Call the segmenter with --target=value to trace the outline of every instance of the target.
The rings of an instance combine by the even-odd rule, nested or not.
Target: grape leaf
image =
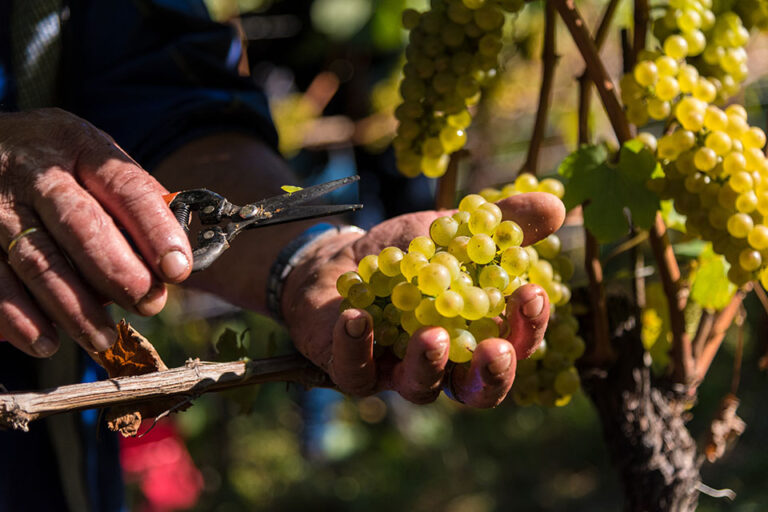
[[[238,336],[237,332],[227,327],[222,333],[216,342],[217,360],[222,361],[235,361],[240,359],[247,358],[248,354],[247,348],[244,345],[244,339],[242,336]]]
[[[303,187],[288,185],[285,185],[281,186],[281,189],[288,193],[290,195],[295,192],[299,191],[303,189]]]
[[[603,145],[583,145],[577,150],[567,156],[561,163],[558,168],[558,173],[566,179],[570,179],[579,169],[584,169],[593,168],[598,166],[606,161],[608,157],[608,149]]]
[[[617,240],[626,234],[629,228],[629,221],[624,211],[630,212],[635,226],[646,229],[650,228],[660,205],[659,198],[644,185],[658,166],[654,156],[637,141],[631,141],[624,144],[619,153],[618,163],[614,164],[607,161],[607,151],[599,146],[587,146],[581,148],[562,163],[558,171],[565,177],[569,177],[563,202],[568,210],[583,204],[584,224],[601,243],[609,243]]]
[[[699,256],[696,267],[691,274],[691,298],[703,307],[718,310],[724,308],[730,301],[737,289],[735,285],[728,280],[727,275],[729,266],[724,257],[715,253],[709,244]]]

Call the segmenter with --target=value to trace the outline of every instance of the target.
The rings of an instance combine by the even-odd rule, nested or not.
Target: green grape
[[[654,62],[650,61],[642,61],[636,65],[633,73],[634,77],[638,84],[644,87],[648,87],[654,85],[658,79],[658,71]]]
[[[578,373],[575,368],[571,367],[557,373],[554,383],[554,388],[557,393],[562,396],[572,395],[574,393],[580,388],[580,379]]]
[[[503,292],[497,288],[493,287],[485,287],[484,290],[488,297],[489,304],[488,311],[485,316],[491,318],[496,317],[503,313],[506,308],[506,301]]]
[[[452,281],[458,278],[461,272],[461,266],[457,258],[447,252],[440,252],[435,254],[429,262],[439,264],[448,269],[451,280]]]
[[[551,282],[554,276],[554,271],[552,266],[547,260],[539,260],[530,264],[528,271],[529,281],[542,285]]]
[[[661,76],[656,83],[655,88],[655,93],[658,98],[666,102],[672,100],[678,95],[680,91],[677,79],[672,76]]]
[[[709,147],[701,147],[694,153],[694,162],[696,169],[706,172],[712,170],[717,165],[718,161],[717,153]]]
[[[511,276],[520,276],[528,270],[530,263],[530,258],[529,253],[525,248],[517,247],[510,247],[503,251],[501,258],[501,267]]]
[[[656,98],[652,98],[648,100],[647,108],[647,112],[650,117],[655,120],[661,120],[665,119],[669,116],[671,111],[671,107],[668,101],[663,101]]]
[[[410,253],[420,253],[428,259],[432,257],[435,253],[435,243],[429,237],[423,236],[418,236],[409,242],[408,251]]]
[[[749,172],[742,170],[732,171],[728,183],[733,190],[738,193],[744,193],[752,190],[754,183],[752,176]]]
[[[564,185],[559,180],[551,178],[547,178],[542,180],[539,184],[538,191],[552,194],[561,199],[563,198],[565,191]]]
[[[744,271],[748,272],[752,272],[756,270],[761,267],[762,261],[762,257],[759,251],[749,248],[747,248],[742,250],[739,254],[739,264]]]
[[[464,300],[460,293],[454,290],[446,290],[435,298],[435,306],[438,313],[444,317],[451,318],[458,316],[462,312],[464,305]]]
[[[493,239],[496,245],[502,250],[504,250],[522,244],[524,237],[523,231],[518,224],[513,221],[502,221],[496,228],[493,234]]]
[[[424,155],[421,160],[421,169],[425,176],[431,178],[437,178],[443,176],[447,169],[449,161],[449,156],[444,154],[438,158],[432,158]]]
[[[384,307],[383,312],[383,316],[384,320],[392,324],[400,324],[401,312],[394,304],[390,303]]]
[[[456,236],[450,243],[447,248],[448,252],[452,255],[461,263],[468,263],[471,261],[468,255],[467,251],[467,247],[470,237],[466,236]]]
[[[416,319],[415,312],[411,310],[402,312],[400,325],[405,331],[409,335],[411,335],[417,330],[424,326]],[[415,310],[415,306],[413,309]]]
[[[414,9],[407,8],[403,11],[402,16],[402,24],[405,29],[410,30],[414,29],[418,25],[420,18],[420,13]]]
[[[392,287],[390,277],[385,275],[380,270],[375,272],[371,276],[368,283],[370,289],[376,297],[385,297],[390,295]]]
[[[744,213],[748,213],[752,212],[756,209],[758,201],[757,195],[751,190],[748,191],[740,194],[739,195],[736,200],[735,205],[736,209],[740,212]]]
[[[704,127],[712,131],[723,131],[727,128],[728,122],[728,116],[719,108],[713,105],[709,105],[706,110],[704,120]]]
[[[363,282],[352,284],[349,289],[347,298],[354,307],[364,309],[371,305],[375,299],[375,296],[369,285]]]
[[[400,270],[403,276],[409,281],[416,277],[418,272],[421,268],[429,263],[428,259],[422,253],[414,252],[410,252],[404,256],[400,264]]]
[[[499,325],[491,318],[482,318],[470,322],[468,328],[469,332],[473,335],[476,340],[484,340],[490,338],[498,338],[500,334]]]
[[[471,214],[473,212],[482,204],[487,202],[482,196],[475,194],[471,194],[466,196],[460,201],[459,206],[459,210],[463,212],[467,212]]]
[[[437,310],[435,304],[435,299],[431,297],[424,297],[414,311],[417,320],[423,325],[438,325],[442,319],[441,315]]]
[[[664,53],[677,61],[683,59],[688,55],[688,43],[682,36],[676,35],[667,37],[663,44]]]
[[[471,276],[465,272],[461,272],[459,276],[452,281],[450,288],[453,290],[459,290],[464,287],[469,286],[473,286],[474,282]]]
[[[760,251],[768,249],[768,226],[761,224],[756,224],[750,231],[747,238],[749,245],[756,250]]]
[[[746,159],[742,153],[736,152],[734,151],[725,156],[723,160],[723,169],[726,175],[733,175],[740,172],[745,170],[747,167],[747,163]]]
[[[484,288],[489,287],[493,287],[502,290],[506,289],[509,284],[510,278],[508,274],[501,266],[492,264],[483,267],[480,271],[478,277],[478,282],[480,286]]]
[[[417,286],[407,282],[403,282],[395,286],[392,291],[391,296],[392,304],[402,311],[412,311],[417,307],[421,300],[422,294]]]
[[[561,248],[561,242],[558,236],[553,233],[533,245],[539,255],[548,260],[554,259],[560,252]]]
[[[391,346],[396,343],[400,334],[400,331],[397,326],[389,323],[385,323],[374,328],[374,338],[376,343],[383,346]]]
[[[719,131],[712,131],[707,136],[705,140],[705,145],[714,151],[718,156],[724,156],[730,152],[732,145],[731,139],[725,132]]]
[[[375,325],[383,321],[383,312],[382,308],[374,303],[364,309],[370,314],[374,324]]]
[[[462,329],[454,329],[448,332],[450,336],[449,355],[449,360],[455,363],[462,363],[469,362],[472,358],[475,348],[476,350],[477,343],[470,331]]]
[[[538,179],[532,174],[526,172],[519,174],[514,183],[517,191],[522,193],[529,192],[533,192],[537,190],[539,185]]]
[[[493,213],[485,209],[478,208],[471,213],[469,223],[468,222],[469,229],[472,234],[484,234],[489,235],[493,234],[496,228],[499,224],[499,221]],[[484,206],[490,203],[485,203]]]
[[[469,241],[467,245],[467,252],[470,259],[474,262],[480,264],[486,264],[492,261],[496,253],[496,245],[491,237],[485,234],[475,234]]]
[[[379,270],[386,276],[391,277],[400,274],[400,264],[405,254],[398,247],[388,247],[383,249],[378,256],[378,260]]]
[[[677,77],[679,86],[681,93],[691,93],[698,80],[699,74],[696,68],[688,64],[682,64]]]
[[[418,272],[417,276],[418,280],[418,290],[427,295],[436,296],[448,288],[451,282],[451,275],[448,268],[438,263],[429,263],[421,268]]]
[[[461,316],[469,320],[476,320],[482,318],[489,312],[490,304],[488,294],[481,288],[473,286],[469,286],[456,290],[461,294],[464,301],[464,306]]]
[[[368,282],[371,276],[374,272],[378,270],[378,257],[375,255],[368,255],[363,258],[358,264],[358,273],[364,282]]]
[[[430,227],[430,235],[433,241],[438,245],[443,246],[447,246],[456,234],[458,227],[458,222],[451,217],[446,216],[444,217],[440,217],[433,221]]]
[[[349,289],[353,284],[364,282],[360,276],[357,272],[350,271],[342,274],[337,280],[336,284],[337,290],[342,297],[347,298]]]
[[[478,206],[477,210],[485,211],[491,213],[497,221],[497,223],[502,222],[503,214],[501,210],[496,204],[487,202]]]
[[[751,127],[742,135],[741,140],[745,148],[754,148],[761,149],[765,146],[766,142],[766,137],[765,132],[761,129],[757,127]]]

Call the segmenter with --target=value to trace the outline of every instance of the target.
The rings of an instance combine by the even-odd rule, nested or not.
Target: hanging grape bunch
[[[715,251],[725,257],[731,266],[728,275],[733,284],[742,285],[757,276],[764,277],[768,254],[768,163],[763,152],[766,140],[764,130],[748,125],[746,110],[741,105],[719,106],[736,91],[747,75],[745,48],[749,34],[740,17],[732,11],[712,12],[710,1],[699,2],[671,2],[666,14],[655,23],[655,34],[664,37],[661,52],[643,54],[632,72],[622,78],[622,97],[627,107],[628,119],[640,127],[650,119],[673,121],[670,130],[657,140],[651,133],[641,133],[637,137],[656,154],[663,167],[665,177],[652,180],[648,185],[664,199],[673,199],[676,210],[687,216],[686,229],[689,234],[711,242]]]
[[[404,27],[410,31],[400,91],[403,101],[396,109],[395,114],[399,124],[393,143],[399,170],[406,176],[415,177],[421,173],[432,178],[442,176],[446,171],[450,155],[463,147],[467,140],[466,130],[472,121],[468,108],[479,101],[481,86],[496,75],[499,53],[502,47],[502,30],[504,23],[504,12],[517,12],[524,4],[524,0],[432,0],[430,9],[422,13],[412,9],[405,9],[402,19]]]

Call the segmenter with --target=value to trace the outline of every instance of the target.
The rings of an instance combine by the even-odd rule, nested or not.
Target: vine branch
[[[556,11],[551,3],[547,2],[545,8],[545,29],[542,52],[542,74],[538,105],[532,134],[528,149],[526,160],[518,173],[525,172],[537,173],[540,150],[545,133],[546,126],[551,100],[556,65],[559,58],[556,53]]]
[[[659,212],[649,234],[655,257],[669,305],[670,321],[673,333],[673,356],[675,380],[687,384],[693,374],[694,368],[691,350],[690,337],[686,335],[683,311],[687,294],[681,292],[679,268],[671,248],[664,223]],[[584,21],[577,9],[573,0],[550,0],[555,6],[569,30],[576,45],[585,61],[586,71],[598,90],[604,108],[620,143],[631,139],[631,130],[622,107],[616,94],[616,89],[599,56],[596,45],[589,35]]]
[[[587,30],[585,22],[576,8],[574,0],[549,0],[560,14],[569,31],[585,62],[587,74],[595,84],[614,131],[621,144],[631,138],[631,132],[623,109],[616,94],[616,88],[607,72],[598,52],[595,42]]]
[[[294,382],[309,387],[331,387],[330,380],[325,373],[299,354],[249,361],[239,361],[218,363],[189,360],[185,366],[131,377],[122,377],[87,383],[61,386],[41,391],[5,393],[0,394],[0,427],[29,431],[28,422],[56,414],[87,409],[120,406],[176,397],[194,398],[204,393],[215,392],[242,386],[272,382]]]
[[[716,315],[710,335],[704,345],[700,356],[697,358],[695,366],[695,379],[691,387],[691,393],[695,392],[696,387],[702,382],[708,371],[721,345],[727,330],[740,310],[745,295],[753,288],[751,283],[736,292],[728,305]]]

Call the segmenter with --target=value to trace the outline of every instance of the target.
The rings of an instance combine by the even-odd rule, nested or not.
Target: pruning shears
[[[243,230],[333,215],[362,209],[362,204],[332,205],[303,205],[302,203],[318,198],[344,186],[359,180],[359,176],[352,176],[289,192],[283,195],[266,198],[243,206],[235,205],[219,194],[206,189],[192,189],[171,193],[164,196],[166,202],[183,228],[188,232],[192,212],[196,212],[202,226],[197,235],[198,246],[193,251],[193,272],[206,269],[229,247],[232,240]]]

